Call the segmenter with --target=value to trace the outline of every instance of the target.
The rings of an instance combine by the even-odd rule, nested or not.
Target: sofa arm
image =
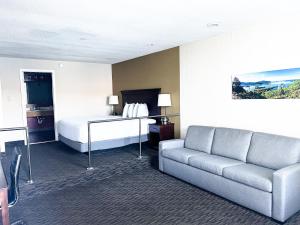
[[[273,218],[282,222],[286,221],[286,220],[300,209],[300,163],[297,163],[290,166],[286,167],[274,172],[273,177],[273,211],[272,216]]]
[[[182,139],[171,139],[173,140],[169,140],[161,141],[159,143],[159,168],[163,173],[163,164],[162,151],[165,149],[180,148],[184,147],[184,140]]]
[[[180,148],[184,147],[184,140],[182,139],[171,139],[173,140],[169,140],[161,141],[159,143],[159,149],[160,151],[164,149]]]

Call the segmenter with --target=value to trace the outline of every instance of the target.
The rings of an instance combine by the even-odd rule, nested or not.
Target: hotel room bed
[[[123,146],[139,142],[139,118],[134,120],[128,120],[91,124],[91,150],[101,150]],[[88,152],[88,128],[87,121],[114,119],[121,118],[121,116],[100,116],[98,117],[86,117],[65,119],[58,122],[58,128],[59,140],[71,147],[81,152]],[[155,89],[127,90],[122,92],[122,100],[123,106],[127,103],[147,103],[150,117],[151,116],[160,114],[160,109],[157,105],[158,95],[161,89],[157,88]],[[148,125],[156,123],[156,119],[141,119],[141,141],[143,142],[148,141],[149,127]]]
[[[101,150],[105,149],[118,147],[140,142],[139,141],[139,119],[131,120],[109,122],[93,124],[91,126],[91,150]],[[58,126],[59,140],[63,142],[73,148],[81,152],[88,152],[88,131],[87,122],[95,120],[104,120],[108,119],[121,118],[120,116],[106,116],[104,117],[86,117],[62,120],[58,122]],[[148,124],[156,123],[156,120],[152,119],[141,119],[141,138],[142,142],[148,141],[148,135],[149,131]]]

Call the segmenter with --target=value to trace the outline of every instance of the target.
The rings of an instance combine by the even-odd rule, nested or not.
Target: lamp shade
[[[158,97],[158,106],[163,107],[172,106],[171,101],[171,95],[169,94],[159,94]]]
[[[108,97],[110,98],[109,99],[108,104],[111,105],[115,105],[119,104],[118,97],[119,96],[113,95]]]

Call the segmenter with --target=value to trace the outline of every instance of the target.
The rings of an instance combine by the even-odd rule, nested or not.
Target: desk
[[[3,225],[8,225],[10,224],[9,219],[8,199],[8,188],[6,179],[1,162],[0,163],[0,202],[1,206],[2,220]]]

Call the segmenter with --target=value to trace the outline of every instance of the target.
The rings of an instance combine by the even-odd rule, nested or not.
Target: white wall
[[[1,78],[0,81],[0,127],[4,127],[2,126],[3,122],[3,119],[2,114],[3,116],[2,100],[2,91]],[[0,132],[0,152],[5,152],[5,144],[3,140],[3,133],[1,134]]]
[[[0,78],[2,85],[2,94],[3,122],[2,126],[7,127],[24,126],[25,122],[22,116],[22,102],[20,76],[21,69],[40,70],[54,70],[55,74],[55,89],[56,100],[55,111],[56,121],[64,118],[80,116],[99,115],[107,115],[110,109],[107,103],[107,96],[112,95],[112,78],[111,65],[107,64],[86,63],[76,62],[67,62],[40,60],[9,58],[0,58]],[[15,134],[8,139],[19,139]],[[17,136],[22,137],[23,135]]]
[[[280,69],[300,67],[300,31],[296,22],[287,21],[275,22],[258,26],[254,26],[250,28],[215,37],[208,40],[191,43],[180,47],[180,64],[181,70],[180,74],[181,90],[181,130],[182,136],[185,136],[186,130],[189,125],[196,124],[240,128],[285,135],[289,136],[300,137],[299,114],[300,116],[300,99],[292,100],[232,100],[231,95],[231,76],[235,74]]]

